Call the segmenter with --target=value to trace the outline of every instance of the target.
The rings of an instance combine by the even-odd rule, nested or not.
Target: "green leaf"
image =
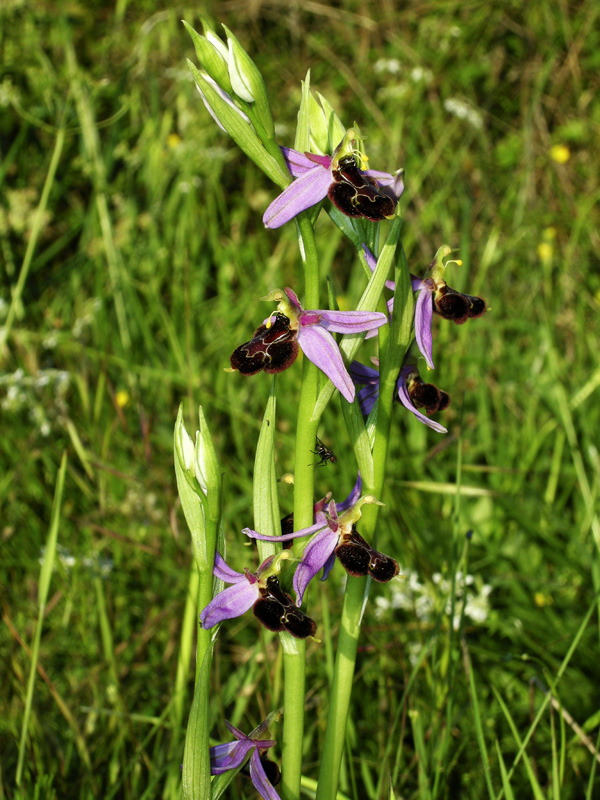
[[[211,660],[209,647],[206,652],[202,663],[198,672],[193,701],[189,716],[186,734],[182,774],[182,794],[183,800],[209,800],[211,795],[210,746],[208,729],[209,719],[210,681],[210,668]]]
[[[274,138],[274,124],[266,86],[257,66],[242,46],[239,41],[227,27],[223,25],[228,41],[230,55],[229,60],[229,75],[235,92],[243,99],[254,104],[255,109],[264,130],[268,138]]]
[[[302,94],[301,101],[297,117],[297,125],[294,146],[295,149],[301,152],[306,152],[311,151],[310,131],[311,132],[309,117],[309,107],[311,99],[310,88],[310,69],[308,69],[305,80],[302,83]]]
[[[274,376],[271,390],[265,411],[256,452],[254,474],[254,523],[258,532],[267,535],[280,535],[280,517],[274,456],[276,411],[276,380]],[[281,544],[257,540],[260,562],[281,550]]]

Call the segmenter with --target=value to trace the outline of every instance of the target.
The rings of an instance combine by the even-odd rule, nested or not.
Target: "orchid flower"
[[[209,629],[226,619],[231,619],[242,615],[252,607],[254,614],[261,623],[270,630],[279,632],[285,630],[297,638],[306,638],[314,635],[316,628],[315,622],[296,608],[290,596],[281,589],[277,575],[281,568],[281,561],[290,557],[290,553],[285,551],[277,555],[268,557],[258,569],[256,573],[252,573],[247,569],[242,573],[237,572],[228,566],[220,554],[216,553],[213,574],[224,582],[233,584],[215,596],[199,615],[203,629]]]
[[[344,213],[350,216],[362,216],[368,219],[378,220],[393,215],[396,203],[402,193],[404,186],[401,176],[372,170],[360,170],[356,164],[354,142],[357,132],[350,128],[332,156],[304,153],[288,148],[281,148],[291,174],[295,179],[268,207],[263,217],[264,226],[272,229],[280,227],[303,211],[319,203],[329,194],[331,200]],[[343,185],[342,191],[333,187]]]
[[[248,736],[226,721],[226,725],[234,737],[235,741],[214,746],[210,748],[211,774],[217,775],[233,769],[239,769],[250,754],[249,768],[251,780],[263,800],[281,800],[266,773],[261,756],[263,752],[276,745],[274,740],[258,738],[266,732],[267,726],[266,720]],[[280,775],[278,768],[273,764],[276,769],[276,776]]]
[[[360,498],[362,491],[362,480],[360,470],[358,470],[357,479],[353,488],[347,498],[343,501],[336,504],[336,510],[338,514],[345,511],[356,503]],[[282,534],[288,534],[293,532],[294,528],[294,514],[292,513],[281,519],[281,526]],[[315,520],[318,512],[322,511],[331,499],[331,492],[328,492],[325,497],[313,505],[313,516]]]
[[[388,322],[386,315],[379,312],[358,311],[304,310],[294,292],[287,287],[284,292],[276,289],[263,299],[279,302],[277,312],[256,330],[252,340],[236,348],[230,359],[231,368],[245,375],[255,374],[263,369],[267,372],[279,372],[291,366],[297,355],[297,345],[301,347],[304,353],[332,382],[348,402],[352,402],[355,395],[355,388],[346,368],[338,346],[330,331],[351,334],[377,329]]]
[[[404,407],[416,416],[418,420],[438,433],[447,433],[447,429],[440,424],[421,413],[417,408],[424,407],[428,415],[447,408],[450,402],[449,395],[432,384],[423,382],[415,366],[408,365],[401,368],[396,384],[396,388],[398,399]],[[354,381],[358,384],[365,387],[359,391],[358,397],[363,415],[368,417],[379,395],[379,371],[354,361],[351,366],[350,371]],[[374,363],[378,364],[378,359],[372,359]]]
[[[372,548],[356,531],[356,523],[362,516],[361,506],[365,504],[384,505],[371,495],[362,496],[348,508],[339,513],[334,500],[329,501],[327,512],[319,510],[316,515],[316,521],[312,526],[281,536],[267,536],[247,528],[241,531],[251,538],[272,541],[287,541],[306,536],[313,536],[304,549],[302,559],[294,575],[293,584],[296,594],[298,607],[302,604],[304,594],[309,583],[319,571],[323,570],[322,581],[327,578],[337,556],[348,574],[356,577],[369,575],[378,582],[387,582],[397,575],[399,570],[397,562],[392,558]]]
[[[445,270],[450,263],[463,264],[460,260],[443,262],[443,258],[450,254],[451,250],[447,245],[439,248],[425,278],[421,279],[411,274],[411,283],[413,292],[418,293],[415,305],[415,317],[414,324],[417,346],[424,357],[429,369],[434,369],[432,353],[432,326],[433,312],[458,324],[463,324],[469,318],[477,318],[485,313],[487,306],[483,298],[458,292],[447,285],[444,276]],[[372,272],[376,269],[376,259],[367,246],[363,244],[366,261]],[[391,317],[393,309],[394,297],[387,302],[388,312]],[[387,280],[386,287],[395,292],[395,283]]]

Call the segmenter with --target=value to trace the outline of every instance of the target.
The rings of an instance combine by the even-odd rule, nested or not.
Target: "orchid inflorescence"
[[[205,107],[218,124],[281,190],[264,212],[263,224],[272,231],[296,219],[298,225],[308,309],[303,306],[294,288],[272,289],[262,300],[275,304],[249,338],[232,351],[228,371],[248,378],[262,372],[275,375],[293,367],[301,350],[310,363],[313,398],[320,392],[311,414],[298,414],[298,432],[311,429],[309,447],[301,435],[297,435],[296,485],[309,486],[312,501],[312,473],[316,466],[341,463],[316,435],[316,426],[332,393],[337,390],[353,422],[353,441],[368,440],[367,426],[374,426],[388,437],[390,413],[377,416],[379,405],[396,399],[422,423],[439,433],[448,431],[430,416],[449,407],[450,395],[420,377],[419,361],[433,371],[433,320],[435,315],[461,324],[486,312],[484,299],[452,290],[445,281],[446,268],[461,261],[448,259],[450,246],[440,247],[422,278],[408,273],[399,241],[398,204],[404,189],[404,170],[389,173],[370,169],[358,126],[346,129],[323,96],[311,94],[308,76],[304,84],[295,149],[278,145],[268,95],[258,68],[229,30],[224,42],[205,21],[203,37],[188,26],[202,69],[189,65]],[[322,582],[329,576],[337,559],[349,577],[346,592],[356,592],[354,578],[388,584],[399,575],[398,561],[370,545],[386,464],[374,466],[372,438],[367,454],[357,446],[357,458],[368,466],[368,490],[363,494],[361,471],[349,496],[337,503],[330,492],[312,506],[302,505],[303,526],[294,526],[295,513],[281,520],[281,535],[275,535],[275,509],[266,488],[275,486],[271,418],[266,412],[261,439],[271,442],[268,460],[260,459],[263,471],[255,474],[255,505],[267,529],[244,528],[241,532],[263,552],[259,567],[237,571],[226,562],[222,530],[222,475],[203,415],[195,445],[185,430],[180,411],[175,440],[177,482],[183,509],[192,533],[194,555],[201,578],[202,603],[198,636],[204,680],[217,625],[250,612],[263,627],[280,634],[284,653],[295,657],[300,651],[288,642],[316,638],[317,623],[302,610],[310,583],[320,572]],[[318,275],[315,256],[305,253],[305,237],[313,238],[313,225],[322,207],[350,239],[370,278],[356,309],[318,308]],[[210,748],[210,770],[213,775],[239,769],[249,760],[250,777],[262,798],[278,800],[264,752],[276,743],[266,738],[271,716],[249,736],[227,723],[235,741]],[[373,368],[353,359],[363,339],[380,338],[380,358],[372,358]],[[388,239],[378,248],[381,223],[392,220]],[[288,749],[283,763],[294,764],[296,774],[301,755]],[[340,635],[355,636],[363,612],[354,620],[355,634],[347,621]],[[338,750],[329,768],[340,771]],[[345,736],[327,731],[326,743]],[[393,293],[384,306],[382,296],[385,288]],[[308,452],[316,454],[321,461],[308,463]],[[208,709],[201,707],[205,726],[209,724]],[[287,794],[297,797],[300,783]],[[372,506],[365,522],[362,508]],[[395,281],[388,274],[395,265]]]

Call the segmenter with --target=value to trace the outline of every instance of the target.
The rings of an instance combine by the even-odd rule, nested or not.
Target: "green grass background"
[[[366,610],[341,788],[347,798],[402,798],[599,798],[600,671],[597,592],[600,587],[598,328],[600,6],[592,0],[554,3],[354,0],[332,3],[233,1],[173,7],[161,2],[36,2],[5,0],[0,9],[0,211],[3,348],[0,354],[0,577],[3,623],[0,629],[0,798],[177,798],[184,729],[193,682],[190,538],[178,508],[172,460],[172,433],[177,407],[183,401],[189,429],[202,403],[225,471],[225,524],[232,563],[245,566],[240,529],[250,524],[253,453],[271,379],[227,374],[228,356],[265,316],[258,298],[279,285],[300,286],[294,226],[266,232],[260,217],[276,191],[205,113],[184,61],[194,50],[180,19],[200,28],[197,12],[227,23],[254,57],[268,84],[281,143],[291,145],[305,70],[347,124],[360,123],[374,169],[406,168],[403,238],[412,272],[422,273],[440,244],[455,246],[465,265],[451,268],[450,285],[486,297],[490,313],[461,327],[435,320],[436,383],[452,395],[447,437],[437,437],[397,408],[379,541],[435,598],[429,618],[401,608],[376,617],[374,602]],[[248,731],[281,703],[281,662],[276,647],[248,615],[223,627],[214,663],[214,741],[226,741],[225,717]],[[305,767],[308,794],[317,772],[341,600],[339,567],[324,587],[311,590],[310,608],[322,631],[328,617],[333,636],[309,647]],[[324,416],[320,434],[339,459],[317,473],[317,492],[345,495],[354,482],[355,464],[337,399]],[[317,228],[324,272],[348,304],[357,299],[363,279],[350,249],[324,216]],[[452,630],[446,611],[460,587],[460,571],[491,587],[487,620]],[[280,377],[277,471],[292,471],[298,372],[297,366]],[[54,558],[49,529],[58,468],[65,449],[68,456]],[[228,790],[232,799],[256,796],[242,776]],[[40,606],[40,560],[46,551],[48,600]],[[281,485],[282,513],[291,511],[291,491]],[[570,148],[565,164],[552,158],[556,144]],[[446,595],[432,577],[438,572],[455,588]],[[27,696],[32,700],[25,739],[21,739]],[[14,785],[19,755],[24,763],[20,787]],[[34,642],[35,682],[27,691]],[[470,111],[458,117],[450,99]],[[554,689],[554,708],[543,689]]]

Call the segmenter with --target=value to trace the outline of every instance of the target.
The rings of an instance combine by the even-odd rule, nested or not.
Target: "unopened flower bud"
[[[256,65],[237,39],[227,27],[223,26],[227,34],[228,50],[228,66],[229,76],[234,93],[244,101],[255,106],[255,112],[266,134],[271,139],[274,135],[274,125],[265,84],[261,74]]]

